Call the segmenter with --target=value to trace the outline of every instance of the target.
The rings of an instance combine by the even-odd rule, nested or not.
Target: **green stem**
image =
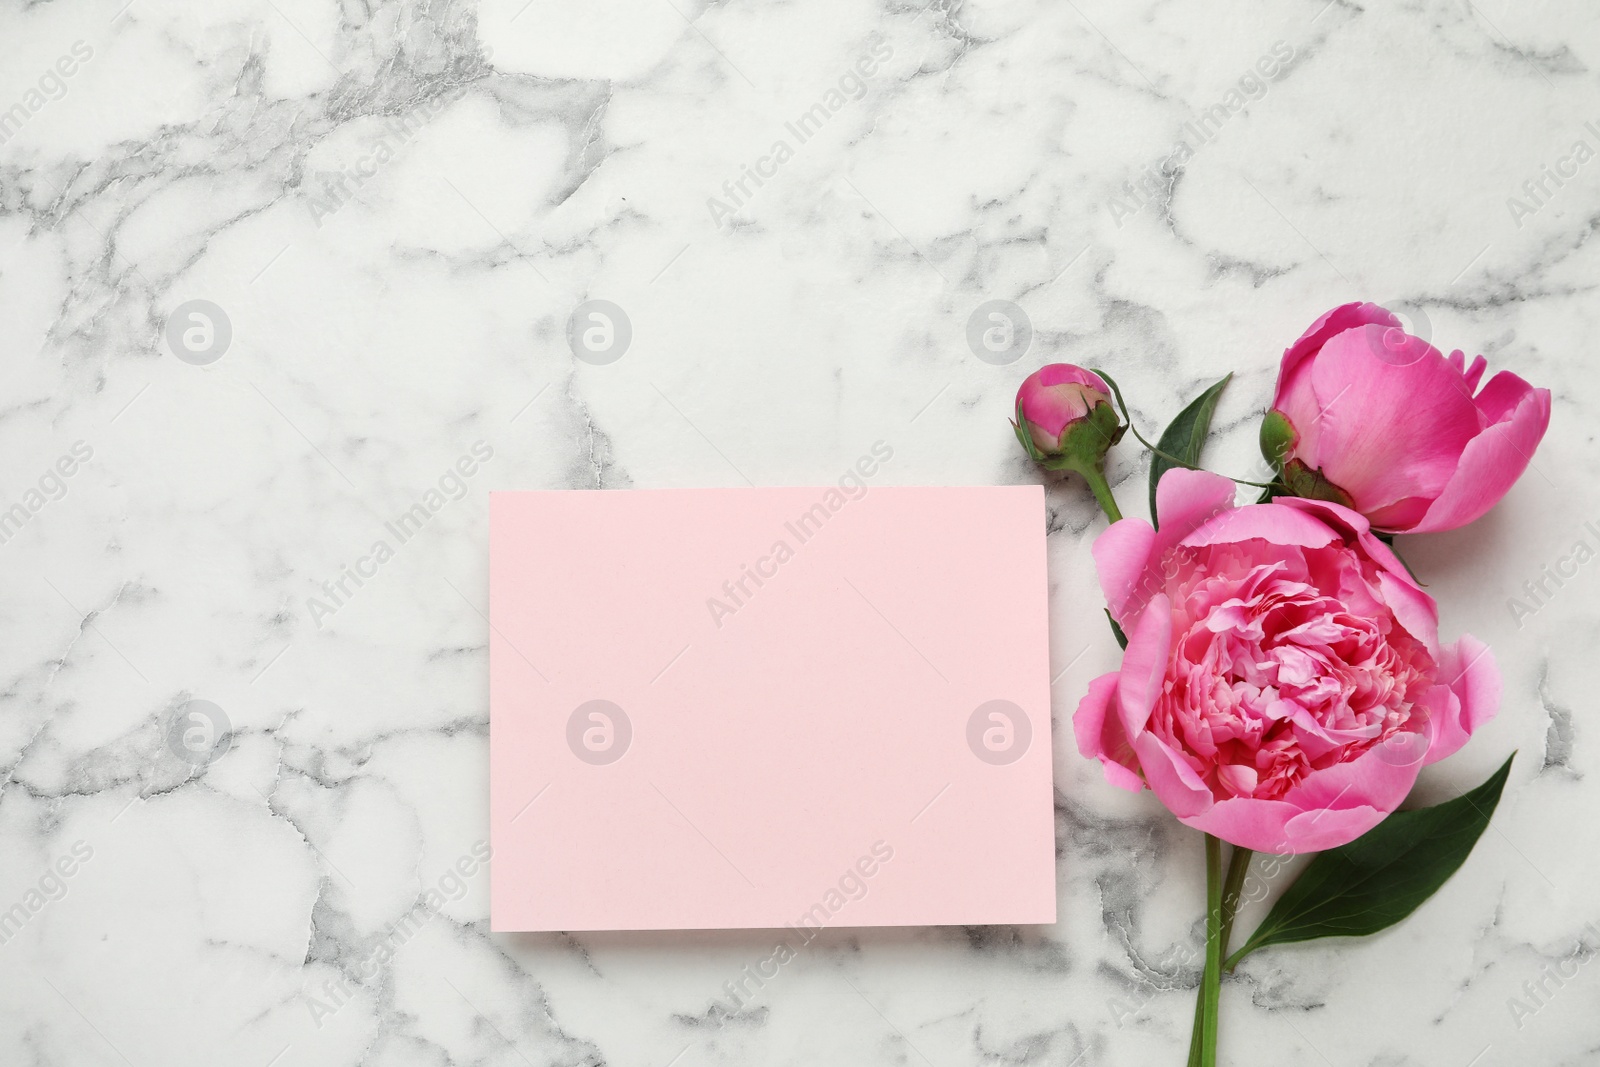
[[[1253,854],[1252,850],[1233,847],[1225,881],[1223,886],[1220,943],[1220,953],[1226,957],[1243,883],[1247,876]]]
[[[1144,437],[1133,423],[1129,410],[1115,381],[1102,370],[1092,368],[1092,372],[1104,379],[1111,388],[1126,425],[1143,447],[1154,455],[1175,465],[1191,470],[1205,469],[1164,451]],[[1222,475],[1234,482],[1266,490],[1279,487],[1279,482],[1264,483]]]
[[[1099,504],[1110,522],[1120,521],[1123,517],[1117,505],[1109,485],[1101,469],[1097,466],[1091,466],[1084,469],[1074,467],[1085,479]]]
[[[1202,984],[1204,1009],[1199,1067],[1215,1067],[1217,1042],[1221,962],[1222,898],[1222,882],[1221,841],[1208,833],[1206,839],[1207,905],[1206,919],[1207,933],[1206,961]]]
[[[1204,1000],[1203,987],[1197,991],[1187,1067],[1199,1067],[1202,1043],[1204,1016]]]
[[[1235,847],[1232,851],[1226,876],[1224,881],[1221,902],[1221,925],[1219,954],[1226,955],[1243,883],[1247,875],[1253,854],[1252,850]],[[1192,1029],[1188,1067],[1199,1067],[1204,1016],[1204,988],[1197,991]]]

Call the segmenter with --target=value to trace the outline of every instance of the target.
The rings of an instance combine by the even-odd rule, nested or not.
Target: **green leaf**
[[[1229,970],[1251,952],[1267,946],[1334,936],[1362,936],[1378,932],[1403,920],[1432,895],[1460,867],[1487,826],[1501,796],[1515,753],[1487,781],[1464,795],[1436,806],[1393,813],[1365,835],[1346,845],[1318,854],[1277,902],[1259,928],[1226,963]]]
[[[1158,449],[1192,467],[1198,467],[1202,447],[1209,431],[1211,420],[1222,391],[1232,377],[1230,373],[1202,393],[1181,412],[1164,431],[1157,443]],[[1156,515],[1156,490],[1161,477],[1167,470],[1179,465],[1159,455],[1152,454],[1149,481],[1149,502],[1153,523]]]
[[[1113,633],[1121,648],[1125,650],[1128,644],[1128,639],[1125,633],[1121,627],[1111,615],[1108,609],[1103,609]]]

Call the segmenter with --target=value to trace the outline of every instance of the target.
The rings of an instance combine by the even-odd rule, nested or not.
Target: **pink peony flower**
[[[1358,513],[1332,502],[1293,498],[1235,508],[1233,483],[1215,474],[1175,468],[1164,475],[1157,490],[1158,531],[1138,518],[1116,522],[1095,541],[1093,553],[1111,613],[1130,638],[1121,670],[1093,680],[1073,719],[1080,752],[1101,760],[1111,783],[1136,791],[1147,784],[1180,821],[1242,847],[1280,853],[1319,851],[1347,843],[1376,825],[1406,797],[1421,767],[1455,751],[1498,710],[1501,682],[1488,648],[1469,636],[1446,648],[1438,642],[1436,605]]]
[[[1447,357],[1426,342],[1403,331],[1396,316],[1372,303],[1351,303],[1327,312],[1283,356],[1274,404],[1262,429],[1262,450],[1270,462],[1282,462],[1285,481],[1295,495],[1322,497],[1351,505],[1380,529],[1399,533],[1449,530],[1477,519],[1497,503],[1526,468],[1546,429],[1551,415],[1551,396],[1508,371],[1500,372],[1478,391],[1486,361],[1479,355],[1468,368],[1460,350]]]

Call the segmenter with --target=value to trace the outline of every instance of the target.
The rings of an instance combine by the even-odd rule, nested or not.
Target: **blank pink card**
[[[496,492],[490,497],[492,929],[499,931],[1050,923],[1056,915],[1044,505],[1041,487],[876,488],[849,474],[836,487],[804,488]]]

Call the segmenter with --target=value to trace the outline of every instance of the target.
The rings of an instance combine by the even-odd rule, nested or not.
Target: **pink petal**
[[[1181,819],[1185,824],[1216,836],[1237,846],[1279,855],[1295,855],[1321,851],[1348,843],[1379,823],[1389,813],[1364,806],[1308,812],[1288,802],[1238,797],[1218,802],[1209,810],[1197,816]]]
[[[1345,844],[1366,832],[1399,806],[1411,789],[1430,749],[1423,734],[1401,733],[1365,752],[1355,760],[1311,773],[1285,799],[1273,801],[1239,797],[1217,802],[1213,808],[1183,822],[1240,846],[1280,854],[1295,854],[1323,850]]]
[[[1144,733],[1150,714],[1161,692],[1171,649],[1172,625],[1170,600],[1163,594],[1158,594],[1150,600],[1149,608],[1140,615],[1125,651],[1119,681],[1117,701],[1119,714],[1126,734],[1137,750],[1138,737]]]
[[[1221,512],[1234,508],[1234,484],[1228,479],[1209,472],[1174,468],[1165,473],[1157,488],[1157,512],[1161,525],[1159,532],[1140,519],[1125,519],[1113,524],[1095,540],[1092,550],[1102,589],[1113,617],[1127,629],[1142,611],[1149,600],[1164,589],[1164,578],[1157,569],[1163,554],[1187,534]]]
[[[1523,379],[1508,371],[1498,372],[1475,398],[1475,402],[1483,417],[1484,425],[1488,426],[1509,419],[1515,411],[1535,389]],[[1548,397],[1548,390],[1536,390],[1545,393]]]
[[[1454,472],[1424,516],[1408,532],[1434,532],[1456,528],[1480,517],[1502,498],[1527,467],[1548,427],[1551,413],[1551,395],[1547,389],[1534,389],[1509,372],[1500,372],[1486,386],[1479,402],[1501,417],[1466,445]],[[1513,402],[1507,394],[1515,388],[1517,396]]]
[[[1398,330],[1369,324],[1331,338],[1311,365],[1310,373],[1318,409],[1308,421],[1304,412],[1289,415],[1301,439],[1295,454],[1353,497],[1356,508],[1366,514],[1410,497],[1439,493],[1455,471],[1461,453],[1484,425],[1461,372],[1433,347]]]
[[[1156,509],[1159,525],[1154,551],[1157,557],[1179,543],[1192,532],[1223,513],[1235,510],[1235,484],[1229,479],[1207,471],[1173,468],[1165,472],[1157,486]]]
[[[1273,407],[1284,410],[1278,402],[1282,398],[1305,358],[1316,353],[1332,337],[1347,330],[1369,324],[1391,327],[1400,326],[1400,320],[1385,309],[1375,304],[1356,302],[1335,307],[1317,319],[1298,340],[1285,351],[1280,364],[1278,388]]]
[[[1461,700],[1448,685],[1440,684],[1432,687],[1417,700],[1412,710],[1413,717],[1422,716],[1425,720],[1423,731],[1429,742],[1429,762],[1435,762],[1447,753],[1456,751],[1465,744],[1468,736],[1461,724]]]
[[[1285,824],[1300,813],[1300,809],[1287,802],[1236,797],[1216,802],[1211,808],[1195,816],[1181,819],[1186,825],[1213,835],[1236,846],[1269,853],[1287,853]]]
[[[1156,534],[1148,522],[1130,517],[1113,523],[1095,539],[1092,549],[1100,584],[1112,616],[1122,625],[1128,625],[1130,617],[1141,611],[1147,599],[1155,590],[1141,590],[1141,581],[1149,566]]]
[[[1036,374],[1042,386],[1048,386],[1066,384],[1086,385],[1103,393],[1110,394],[1110,389],[1100,377],[1087,369],[1066,363],[1045,364]]]
[[[1259,783],[1259,774],[1254,767],[1242,764],[1222,764],[1217,767],[1218,777],[1232,793],[1246,795],[1253,793]]]
[[[1160,801],[1180,819],[1191,818],[1210,809],[1214,803],[1212,793],[1185,759],[1152,733],[1145,732],[1133,741],[1147,782]]]
[[[1307,775],[1286,799],[1306,810],[1313,812],[1363,806],[1386,812],[1396,810],[1410,792],[1429,752],[1429,739],[1425,733],[1402,731],[1369,749],[1353,760],[1335,764]]]
[[[1434,725],[1434,740],[1426,758],[1427,763],[1435,762],[1457,751],[1476,730],[1495,716],[1501,702],[1503,682],[1490,649],[1474,638],[1464,635],[1456,644],[1445,649],[1439,661],[1439,681],[1450,689],[1455,699],[1444,711],[1445,718]]]
[[[1285,843],[1282,851],[1297,855],[1323,851],[1349,843],[1369,831],[1392,812],[1365,806],[1356,806],[1351,808],[1331,809],[1315,812],[1303,812],[1287,821],[1284,827]]]
[[[1371,510],[1371,521],[1380,529],[1398,532],[1410,532],[1415,525],[1423,519],[1433,502],[1433,497],[1426,495],[1414,495]]]
[[[1285,546],[1320,547],[1339,542],[1341,538],[1338,532],[1306,509],[1286,504],[1269,503],[1252,505],[1234,509],[1219,515],[1183,539],[1182,545],[1190,547],[1232,543],[1254,538]]]
[[[1124,733],[1115,708],[1116,695],[1119,675],[1116,671],[1093,679],[1073,718],[1073,727],[1080,753],[1086,757],[1100,759],[1106,778],[1113,785],[1135,792],[1143,790],[1144,782],[1137,772],[1137,759]]]
[[[1420,589],[1404,565],[1390,547],[1371,532],[1371,525],[1368,519],[1360,513],[1333,502],[1303,498],[1281,497],[1274,502],[1280,505],[1299,509],[1315,515],[1346,538],[1358,541],[1363,552],[1385,572],[1405,584]]]
[[[1380,573],[1378,577],[1379,588],[1396,619],[1406,631],[1425,645],[1431,655],[1437,660],[1440,653],[1437,604],[1431,596],[1421,590],[1408,576],[1403,579],[1390,573]]]

